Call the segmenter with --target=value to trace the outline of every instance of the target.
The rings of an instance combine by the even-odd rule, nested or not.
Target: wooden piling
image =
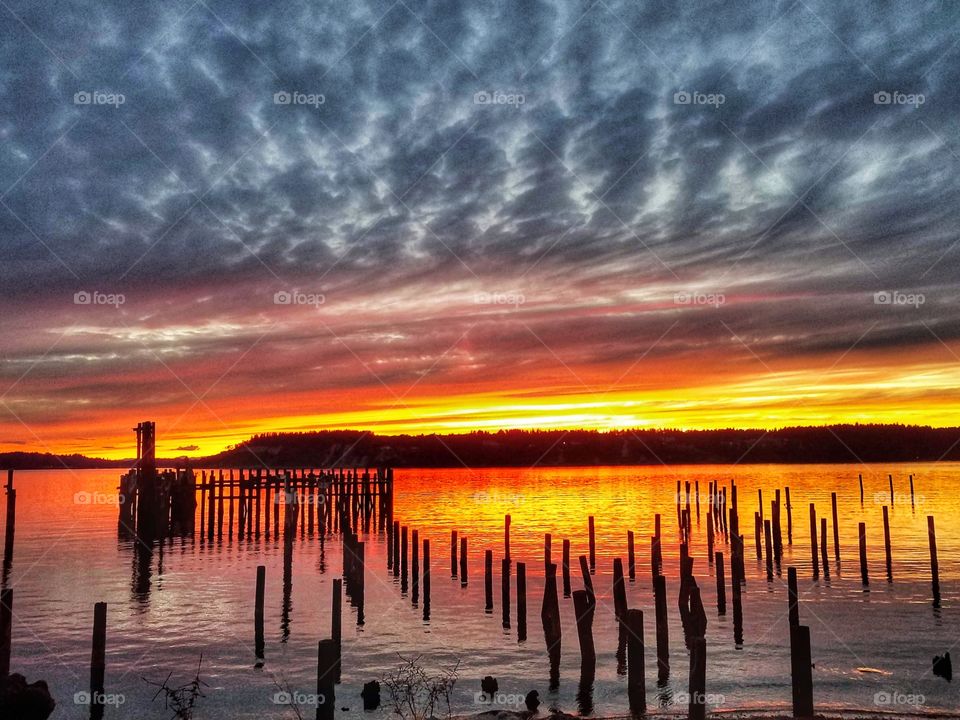
[[[573,598],[576,624],[582,659],[588,662],[596,657],[592,628],[595,604],[586,590],[575,590],[573,594]]]
[[[766,553],[766,571],[768,583],[773,581],[773,554],[772,541],[771,520],[764,520],[765,549]]]
[[[401,528],[401,546],[400,555],[401,591],[406,592],[408,577],[408,563],[409,535],[408,526],[404,525]]]
[[[517,620],[518,642],[522,642],[526,640],[527,618],[526,577],[526,563],[522,562],[517,562]]]
[[[859,543],[860,563],[862,583],[865,587],[869,585],[869,581],[867,559],[866,530],[865,523],[860,522],[858,527],[859,537]]]
[[[669,677],[669,635],[667,609],[666,580],[664,576],[658,575],[654,581],[657,647],[658,671],[660,678]]]
[[[450,569],[452,577],[457,577],[458,555],[458,534],[457,530],[451,530],[451,552]]]
[[[412,595],[412,603],[415,604],[419,601],[419,587],[420,577],[419,554],[420,545],[419,538],[419,530],[413,529],[411,535],[411,573]]]
[[[400,540],[401,528],[400,521],[395,520],[393,524],[393,573],[394,577],[399,577],[401,569],[401,561],[400,557],[401,553],[401,545]]]
[[[460,578],[462,587],[468,585],[468,569],[467,546],[467,537],[460,537],[460,557],[459,561],[460,569]]]
[[[820,542],[821,560],[824,577],[828,579],[830,574],[828,560],[827,531],[827,522],[826,518],[821,518],[820,521],[821,525],[820,538]]]
[[[552,537],[550,533],[545,533],[544,540],[544,562],[545,568],[550,566],[552,563]]]
[[[510,624],[510,560],[503,558],[501,562],[501,594],[502,616],[502,624],[504,628],[509,628]]]
[[[4,551],[4,566],[9,568],[12,563],[14,549],[16,514],[16,490],[13,486],[14,474],[14,470],[8,470],[7,474],[6,497],[6,517]]]
[[[593,584],[592,577],[588,569],[588,564],[586,556],[582,555],[579,558],[579,562],[583,583],[585,589],[591,597],[595,597],[594,585]]]
[[[594,516],[590,515],[588,519],[589,549],[589,559],[591,572],[596,569],[596,552],[595,529],[595,521]]]
[[[336,702],[335,691],[336,676],[339,665],[339,651],[336,641],[332,639],[319,640],[318,647],[317,676],[316,691],[318,701],[316,709],[316,720],[333,720],[335,713],[335,706]]]
[[[785,486],[785,502],[787,514],[788,544],[792,545],[792,507],[790,495],[790,490],[789,486]]]
[[[893,482],[892,474],[888,474],[889,483],[890,503],[891,507],[895,505],[894,485]]]
[[[633,531],[627,531],[627,538],[628,564],[628,576],[631,581],[635,580],[636,571],[634,533]]]
[[[813,579],[819,579],[819,564],[817,544],[817,521],[815,503],[810,503],[809,507],[812,562]]]
[[[839,573],[840,553],[839,530],[837,499],[836,491],[831,494],[833,529],[834,553],[836,563],[837,561]]]
[[[10,667],[12,647],[13,589],[9,588],[0,591],[0,682],[10,674]]]
[[[790,626],[791,667],[793,704],[793,718],[810,718],[814,716],[811,648],[809,627],[797,624]]]
[[[255,655],[258,662],[264,659],[265,646],[264,635],[264,607],[265,577],[266,567],[263,565],[258,565],[256,571],[255,602],[254,620],[255,624]]]
[[[756,556],[758,561],[762,559],[762,540],[761,542],[763,524],[761,518],[760,513],[755,512],[755,540]]]
[[[571,593],[570,564],[570,540],[565,538],[562,542],[562,573],[563,597],[570,597]]]
[[[507,514],[504,521],[504,558],[509,561],[510,559],[510,537],[511,515]]]
[[[336,664],[334,678],[334,682],[339,682],[341,673],[342,637],[342,589],[343,581],[339,578],[335,578],[332,584],[332,603],[331,626],[331,638],[334,642],[336,647]]]
[[[485,605],[485,612],[492,612],[493,606],[493,576],[492,578],[493,555],[492,550],[485,550],[484,571]]]
[[[887,506],[883,506],[882,511],[883,519],[885,552],[886,570],[888,582],[893,582],[892,569],[892,557],[891,542],[889,520],[889,512]]]
[[[559,661],[561,648],[562,636],[557,588],[556,574],[557,568],[555,564],[550,564],[545,569],[544,595],[541,611],[541,617],[545,640],[551,664],[551,687],[559,682]]]
[[[716,590],[718,615],[725,615],[726,611],[725,577],[724,562],[724,554],[720,551],[715,552],[716,582]]]
[[[861,505],[865,504],[864,503],[864,493],[862,473],[858,475],[859,482],[860,494]]]
[[[799,601],[797,571],[795,567],[788,567],[788,614],[790,628],[799,625]]]
[[[430,552],[430,543],[429,539],[423,539],[423,605],[424,611],[423,616],[425,621],[429,619],[430,609],[431,587]]]
[[[624,620],[627,636],[628,699],[630,711],[635,715],[645,714],[646,710],[644,638],[643,612],[638,609],[629,609]]]
[[[927,517],[928,533],[928,540],[930,556],[932,585],[933,601],[934,607],[940,607],[941,597],[940,593],[939,568],[934,517],[932,515]]]
[[[90,695],[91,717],[103,717],[105,686],[105,661],[106,639],[107,604],[103,602],[97,602],[94,608],[94,618],[90,675]]]
[[[616,618],[621,619],[625,618],[628,607],[624,579],[623,564],[621,558],[615,558],[613,562],[613,593]]]
[[[909,481],[911,500],[911,507],[915,507],[914,485],[913,476],[911,473],[909,476]]]

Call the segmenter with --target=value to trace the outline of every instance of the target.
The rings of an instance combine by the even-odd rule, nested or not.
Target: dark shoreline
[[[676,430],[562,431],[512,430],[443,435],[379,435],[371,432],[344,430],[258,435],[215,455],[188,459],[193,467],[268,467],[387,466],[398,468],[567,467],[600,466],[787,464],[855,464],[960,461],[960,429],[896,425],[836,425],[820,427],[797,427],[772,430]],[[17,452],[0,454],[0,468],[43,469],[127,468],[133,464],[133,459],[109,460],[84,456]],[[158,459],[161,467],[184,466],[185,458]]]

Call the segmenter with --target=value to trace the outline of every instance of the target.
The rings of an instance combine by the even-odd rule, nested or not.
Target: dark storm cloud
[[[660,335],[669,313],[585,319],[574,310],[604,297],[613,311],[635,290],[669,294],[696,287],[757,299],[723,308],[728,324],[751,332],[762,355],[849,347],[875,319],[883,330],[871,342],[892,346],[929,342],[918,316],[949,338],[957,336],[956,303],[945,301],[958,266],[960,47],[954,45],[958,14],[944,3],[506,2],[229,3],[184,1],[144,7],[120,3],[10,3],[0,28],[0,138],[0,292],[10,307],[59,302],[80,288],[124,292],[177,315],[187,299],[219,294],[219,301],[195,307],[194,316],[248,323],[250,315],[277,318],[249,298],[278,288],[320,285],[334,296],[389,309],[393,297],[448,283],[521,289],[556,310],[531,322],[552,347],[573,337],[595,344],[597,362],[623,356]],[[833,313],[844,297],[894,289],[926,293],[931,299],[912,317],[870,305]],[[678,337],[663,346],[678,352],[729,335],[711,314],[684,314]],[[76,92],[123,93],[124,104],[75,104]],[[451,328],[431,338],[427,351],[439,352],[461,326],[451,320]],[[276,92],[321,97],[312,104],[275,104]],[[875,93],[922,97],[924,102],[877,104]],[[722,98],[722,103],[677,102],[675,95]],[[209,338],[215,347],[232,347],[237,336]],[[509,342],[526,344],[523,327],[514,327]],[[251,294],[225,300],[239,286]]]

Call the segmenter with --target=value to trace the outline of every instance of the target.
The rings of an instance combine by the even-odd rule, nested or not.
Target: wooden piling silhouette
[[[458,555],[457,551],[458,549],[458,535],[457,530],[451,530],[451,554],[450,567],[451,577],[457,577]]]
[[[821,561],[823,572],[825,579],[829,579],[830,575],[828,560],[827,531],[827,522],[826,518],[821,518],[820,521],[821,525],[820,538]]]
[[[788,544],[792,545],[792,532],[793,528],[792,519],[792,507],[790,495],[790,490],[789,486],[785,486],[785,501],[787,514]]]
[[[522,562],[517,562],[517,622],[518,642],[522,642],[526,640],[527,628],[527,609],[526,586],[526,563]]]
[[[800,625],[799,616],[799,600],[796,568],[788,567],[789,634],[790,640],[792,693],[793,717],[798,718],[810,718],[814,715],[811,646],[809,627]]]
[[[431,580],[430,557],[430,543],[429,539],[423,539],[423,617],[424,621],[428,621],[430,616]]]
[[[467,537],[460,537],[460,558],[459,558],[461,586],[466,586],[468,583],[468,569],[467,546]]]
[[[831,496],[832,511],[833,529],[834,553],[835,560],[837,564],[839,573],[839,566],[841,554],[839,536],[839,526],[837,500],[837,493],[832,491]]]
[[[892,474],[888,474],[889,483],[890,503],[891,507],[895,505],[894,485],[893,482]]]
[[[409,540],[409,531],[407,525],[401,526],[400,561],[401,592],[405,593],[407,591],[408,579],[408,562]]]
[[[932,586],[933,602],[934,607],[939,608],[941,601],[939,574],[939,568],[936,538],[934,517],[931,515],[927,517],[928,535],[928,540],[930,556]]]
[[[266,567],[263,565],[258,565],[256,571],[255,606],[254,616],[255,632],[255,656],[258,663],[262,663],[265,651],[264,630],[264,605],[265,579]]]
[[[562,575],[563,595],[565,598],[570,597],[571,593],[570,566],[570,540],[565,538],[562,542]]]
[[[795,567],[788,567],[788,612],[789,624],[791,627],[799,625],[799,601],[797,571]]]
[[[627,608],[627,599],[624,578],[623,566],[621,558],[615,558],[613,562],[613,593],[616,619],[621,619],[626,616]]]
[[[911,473],[909,476],[909,481],[911,500],[911,507],[913,508],[915,507],[914,484],[913,476]]]
[[[420,575],[419,552],[420,545],[419,536],[419,531],[415,529],[411,531],[411,573],[412,595],[412,602],[415,606],[419,601],[419,587]]]
[[[869,585],[869,578],[867,560],[866,529],[865,523],[861,522],[858,527],[859,537],[859,548],[860,564],[862,583],[865,587]]]
[[[510,560],[503,558],[501,562],[501,595],[502,617],[502,624],[504,629],[509,629],[510,625],[510,589],[511,579]]]
[[[722,551],[716,551],[715,556],[716,587],[717,607],[718,615],[726,615],[726,598],[725,581],[724,558]]]
[[[814,503],[810,503],[809,506],[812,564],[813,580],[819,579],[819,564],[817,544],[817,530],[818,532],[816,511]]]
[[[596,566],[596,550],[595,527],[595,520],[593,515],[588,517],[588,522],[589,558],[591,571],[595,570]]]
[[[0,682],[10,674],[10,668],[12,649],[13,588],[8,588],[0,591]]]
[[[316,691],[318,701],[316,711],[316,720],[333,720],[335,712],[336,697],[335,692],[335,686],[339,663],[339,651],[336,641],[332,639],[325,639],[318,642],[317,678]]]
[[[754,516],[755,524],[755,542],[756,556],[758,561],[762,559],[762,534],[763,522],[759,513],[755,512]]]
[[[507,514],[504,520],[504,558],[509,561],[511,557],[510,552],[510,539],[511,515]]]
[[[655,609],[657,646],[658,676],[661,680],[665,680],[669,675],[669,635],[667,609],[666,580],[663,575],[658,575],[654,580]]]
[[[595,601],[591,597],[587,590],[575,590],[573,594],[573,598],[577,631],[582,661],[589,664],[592,659],[595,663],[596,655],[592,629],[595,605]]]
[[[884,533],[885,558],[886,570],[888,582],[893,582],[892,567],[892,556],[888,506],[883,506],[882,510]]]
[[[90,675],[90,698],[91,718],[103,718],[104,708],[106,652],[106,637],[107,603],[99,602],[94,605],[94,618]]]
[[[7,473],[6,496],[6,518],[3,566],[8,569],[12,564],[14,548],[16,515],[16,490],[14,487],[14,472],[11,468]]]
[[[772,582],[773,578],[773,549],[771,525],[771,520],[764,520],[765,552],[766,550],[766,573],[768,582]]]
[[[862,473],[858,475],[859,482],[860,496],[861,505],[865,504],[864,503],[864,493]]]
[[[484,566],[485,611],[489,613],[493,611],[493,552],[489,549],[485,551]]]
[[[595,597],[595,592],[591,574],[588,568],[588,562],[586,556],[582,555],[579,558],[579,563],[583,582],[585,590],[593,597]]]
[[[689,592],[689,611],[691,632],[690,643],[690,661],[688,683],[689,700],[688,707],[688,720],[704,720],[706,715],[706,638],[707,618],[703,607],[699,589],[692,577],[688,580],[691,584]]]
[[[556,578],[557,567],[552,563],[545,568],[545,578],[543,602],[541,609],[541,618],[550,664],[550,688],[555,690],[559,685],[559,665],[561,650],[562,636]]]
[[[631,713],[639,716],[646,713],[644,638],[643,612],[637,608],[627,610],[623,623],[626,630],[627,638],[628,700]]]
[[[628,567],[628,576],[631,581],[635,581],[636,572],[634,532],[628,530],[627,535]]]
[[[545,568],[549,567],[552,563],[552,537],[550,533],[545,533],[544,540],[544,564]]]
[[[336,654],[333,681],[339,683],[341,678],[342,662],[342,579],[335,578],[332,585],[331,639],[335,645],[335,650]]]

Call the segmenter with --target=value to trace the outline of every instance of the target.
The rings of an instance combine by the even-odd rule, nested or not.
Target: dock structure
[[[222,539],[225,529],[227,537],[248,540],[264,536],[269,539],[295,532],[298,524],[301,537],[318,529],[320,537],[356,529],[370,530],[372,523],[380,533],[388,527],[393,515],[393,469],[378,467],[248,467],[193,469],[188,466],[163,469],[157,468],[155,423],[148,421],[137,424],[137,460],[135,466],[119,479],[119,534],[149,542],[159,538],[199,535],[201,539]],[[284,512],[283,528],[280,522],[280,510],[295,504],[299,513]]]

